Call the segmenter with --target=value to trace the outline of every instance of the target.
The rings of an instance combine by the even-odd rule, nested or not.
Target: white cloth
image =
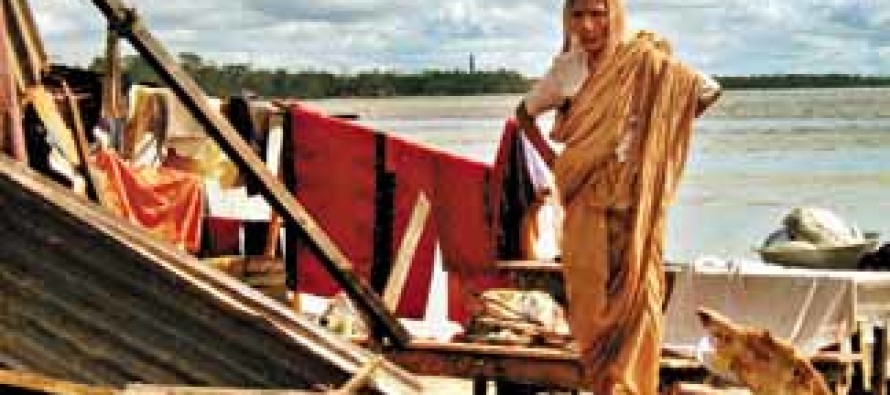
[[[671,349],[681,351],[693,351],[705,334],[694,312],[700,307],[707,307],[722,313],[737,323],[769,330],[774,335],[787,339],[805,354],[811,355],[823,347],[842,340],[851,334],[856,316],[856,281],[852,277],[809,270],[796,270],[758,264],[749,266],[696,268],[694,265],[675,275],[674,285],[667,305],[664,344]]]
[[[575,96],[583,85],[589,74],[587,55],[583,50],[574,50],[558,54],[554,59],[548,72],[534,84],[530,91],[524,97],[525,108],[529,115],[537,116],[547,111],[555,109],[563,105],[567,99],[568,100]]]

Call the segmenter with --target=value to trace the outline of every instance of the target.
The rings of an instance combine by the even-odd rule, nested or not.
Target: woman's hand
[[[552,169],[556,155],[555,151],[546,140],[540,130],[534,117],[528,114],[524,102],[520,102],[516,109],[516,119],[519,127],[525,134],[547,165]]]
[[[719,99],[722,94],[722,89],[719,88],[714,91],[702,96],[698,100],[696,110],[696,117],[699,117]]]

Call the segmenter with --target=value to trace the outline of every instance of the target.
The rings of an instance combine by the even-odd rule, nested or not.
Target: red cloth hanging
[[[296,181],[294,194],[297,199],[308,211],[337,246],[353,264],[355,272],[362,278],[367,280],[373,260],[373,241],[375,174],[374,132],[364,128],[297,107],[292,110],[294,177]],[[328,274],[315,255],[305,246],[295,246],[300,291],[326,296],[333,296],[340,288]]]
[[[491,166],[388,134],[385,138],[385,167],[395,178],[392,252],[396,255],[419,194],[424,193],[431,203],[431,212],[413,258],[407,281],[397,308],[398,316],[422,318],[429,295],[436,241],[441,248],[444,266],[449,272],[449,318],[459,322],[467,322],[471,295],[486,289],[508,284],[505,276],[490,269],[495,260],[495,237],[497,204],[492,205],[490,186]],[[351,122],[331,118],[300,106],[291,108],[294,155],[295,195],[346,256],[352,261],[359,276],[367,281],[373,260],[375,179],[375,131]],[[307,247],[298,247],[297,258],[299,289],[304,292],[329,296],[340,290]]]

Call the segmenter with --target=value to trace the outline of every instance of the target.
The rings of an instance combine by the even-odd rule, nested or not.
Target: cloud
[[[218,63],[239,62],[269,68],[332,70],[340,73],[374,69],[407,70],[466,68],[470,54],[474,54],[479,67],[489,69],[508,68],[534,75],[544,72],[560,42],[559,13],[563,0],[530,0],[521,2],[502,0],[336,0],[314,1],[268,0],[204,0],[172,1],[130,0],[153,33],[174,53],[189,51]],[[884,0],[627,0],[631,27],[655,30],[672,40],[679,55],[693,65],[715,74],[819,73],[828,72],[875,74],[890,73],[890,61],[886,53],[890,43],[890,4]],[[85,64],[102,51],[104,21],[89,0],[30,0],[52,59],[67,63]]]

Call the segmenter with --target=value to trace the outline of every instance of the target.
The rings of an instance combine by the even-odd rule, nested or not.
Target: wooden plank
[[[66,81],[62,81],[62,88],[68,104],[71,117],[71,122],[73,126],[72,132],[78,159],[80,164],[79,169],[84,178],[86,185],[86,191],[88,198],[94,202],[102,204],[97,188],[97,181],[93,176],[88,159],[89,149],[78,103]]]
[[[351,262],[340,250],[307,211],[266,168],[264,164],[241,138],[230,124],[211,108],[207,100],[194,80],[183,71],[176,61],[138,20],[134,11],[126,8],[119,0],[92,0],[122,36],[126,38],[151,66],[223,150],[238,166],[240,171],[257,181],[260,191],[274,209],[289,223],[293,223],[306,237],[307,242],[318,255],[327,270],[362,311],[365,318],[370,320],[369,326],[385,330],[389,341],[398,346],[406,346],[409,340],[409,333],[386,308],[380,298],[356,273]]]
[[[414,373],[426,375],[498,380],[503,380],[544,385],[553,388],[562,388],[569,389],[580,388],[582,381],[582,367],[576,354],[558,349],[487,345],[480,344],[424,342],[415,341],[408,350],[392,350],[385,352],[386,357]]]
[[[413,340],[410,346],[410,351],[430,351],[471,355],[496,356],[509,356],[526,358],[532,360],[548,360],[577,363],[580,357],[577,352],[551,347],[534,347],[488,344],[481,343],[451,342],[446,343],[430,340]]]
[[[21,66],[21,62],[15,49],[15,47],[12,36],[8,34],[5,37],[5,46],[6,56],[8,59],[10,70],[18,95],[22,96],[26,90],[27,86],[26,82],[23,76],[23,71]],[[4,18],[7,19],[6,15],[6,11],[4,8]],[[9,22],[6,22],[6,28],[9,26]],[[8,28],[6,33],[10,32]]]
[[[14,6],[17,10],[22,23],[22,28],[25,29],[25,33],[30,44],[33,55],[33,60],[43,68],[48,66],[48,57],[41,39],[32,13],[28,5],[27,0],[12,0]]]
[[[0,103],[4,108],[3,114],[0,114],[0,135],[2,139],[0,146],[10,145],[4,148],[7,152],[20,161],[27,163],[27,155],[23,127],[23,118],[19,92],[22,92],[17,87],[17,63],[11,50],[4,8],[0,6],[0,56],[0,96]]]
[[[33,86],[40,83],[43,73],[47,66],[45,53],[29,9],[23,0],[8,0],[3,3],[12,50],[19,66],[19,72],[23,83],[22,88]]]
[[[374,372],[380,365],[383,361],[382,357],[378,356],[369,362],[358,371],[349,381],[336,391],[332,391],[329,395],[348,395],[357,394],[365,385]]]
[[[74,395],[110,395],[116,392],[113,389],[86,385],[67,381],[58,380],[33,373],[12,371],[8,370],[0,370],[0,391],[6,392],[3,388],[21,391],[28,391],[34,393],[61,394]]]
[[[280,389],[281,390],[264,390],[258,389],[236,388],[202,387],[176,386],[171,386],[144,384],[129,384],[123,391],[118,394],[123,395],[293,395],[316,394],[324,394],[324,391],[304,391]]]
[[[423,233],[430,210],[430,201],[423,192],[419,194],[401,242],[387,283],[384,291],[383,298],[384,305],[391,311],[395,311],[401,298],[402,292],[404,288],[415,252]]]
[[[119,38],[116,32],[111,29],[107,29],[106,35],[105,68],[102,85],[101,117],[111,120],[118,120],[126,117],[126,113],[121,90],[121,82],[122,77]]]

